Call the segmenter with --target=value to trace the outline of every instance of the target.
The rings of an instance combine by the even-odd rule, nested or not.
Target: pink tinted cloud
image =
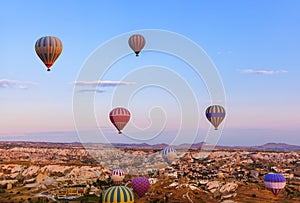
[[[279,74],[283,73],[287,73],[289,71],[283,70],[259,70],[249,69],[248,69],[241,70],[242,73],[249,74],[267,75]]]
[[[73,84],[81,86],[111,86],[128,85],[132,85],[137,84],[133,82],[117,81],[74,81]]]

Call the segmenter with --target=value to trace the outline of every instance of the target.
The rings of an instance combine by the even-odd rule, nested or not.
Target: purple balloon
[[[137,177],[132,180],[132,188],[135,193],[140,197],[144,196],[148,189],[149,189],[150,185],[150,183],[148,179],[144,177]]]

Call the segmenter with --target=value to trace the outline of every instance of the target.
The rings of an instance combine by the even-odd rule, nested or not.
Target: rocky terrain
[[[196,203],[203,202],[222,202],[226,203],[235,202],[300,202],[300,151],[253,151],[242,149],[217,149],[202,158],[197,149],[186,150],[178,149],[178,158],[170,165],[166,164],[161,155],[161,149],[147,147],[146,149],[120,146],[116,148],[100,145],[91,145],[85,148],[79,144],[64,144],[26,143],[8,142],[10,143],[1,143],[0,182],[0,202],[45,202],[64,201],[53,198],[58,192],[62,192],[69,188],[83,188],[87,197],[95,198],[92,202],[100,202],[100,197],[107,188],[113,185],[109,177],[110,172],[113,168],[120,167],[127,173],[124,182],[130,188],[132,178],[139,175],[147,176],[151,182],[149,190],[143,198],[136,197],[136,202],[192,202]],[[264,186],[263,177],[270,172],[282,173],[287,178],[287,185],[277,198]]]

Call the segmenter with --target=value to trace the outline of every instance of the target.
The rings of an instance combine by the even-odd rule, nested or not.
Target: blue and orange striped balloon
[[[115,186],[108,188],[105,193],[103,197],[102,203],[134,203],[134,195],[132,191],[128,188],[124,186]]]
[[[46,66],[48,71],[50,71],[50,69],[56,60],[57,60],[61,53],[63,48],[61,40],[59,38],[52,36],[46,36],[38,39],[35,44],[35,50],[37,54],[42,61],[45,65]]]
[[[223,107],[219,105],[211,105],[213,106],[209,106],[206,110],[206,117],[209,121],[215,128],[216,131],[218,128],[218,127],[224,119],[226,114],[225,111],[224,107]]]

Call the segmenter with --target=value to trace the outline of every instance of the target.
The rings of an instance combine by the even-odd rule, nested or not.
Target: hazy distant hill
[[[218,145],[214,148],[219,149],[234,149],[253,150],[257,150],[266,151],[264,150],[271,151],[300,151],[300,146],[295,145],[291,145],[283,143],[269,143],[259,146],[222,146]],[[160,149],[164,148],[169,145],[165,144],[160,144],[150,145],[145,143],[139,144],[125,144],[118,143],[112,145],[116,147],[138,148],[151,149],[149,148],[156,149]],[[198,143],[190,144],[185,143],[185,144],[176,145],[172,146],[177,149],[199,149],[203,147],[204,145],[208,146],[212,146],[209,143],[201,142]]]
[[[270,151],[270,150],[287,151],[300,151],[300,146],[286,144],[284,143],[268,143],[261,146],[258,146],[250,147],[250,149],[257,150],[266,150]]]
[[[201,143],[197,143],[190,145],[192,144],[181,144],[175,147],[178,148],[182,148],[187,149],[188,148],[197,149],[202,147],[205,143],[203,142],[199,142]]]
[[[123,148],[142,149],[162,149],[170,145],[164,143],[151,145],[146,143],[136,144],[112,143],[113,144],[89,143],[82,144],[78,142],[70,143],[64,143],[42,142],[37,142],[5,141],[0,141],[0,148],[24,147],[52,148],[71,148],[94,147],[111,147],[111,146]],[[269,143],[259,146],[223,146],[219,145],[215,146],[215,149],[234,150],[234,149],[247,150],[271,151],[300,151],[300,146],[295,145],[291,145],[283,143]],[[205,144],[208,148],[213,146],[208,143],[200,142],[199,143],[189,144],[186,143],[178,145],[172,146],[177,149],[201,149]]]
[[[160,144],[150,145],[146,143],[136,144],[130,144],[116,143],[112,143],[113,146],[118,147],[132,148],[135,149],[141,148],[146,149],[154,149],[152,148],[157,149],[164,148],[169,145],[165,144]]]

